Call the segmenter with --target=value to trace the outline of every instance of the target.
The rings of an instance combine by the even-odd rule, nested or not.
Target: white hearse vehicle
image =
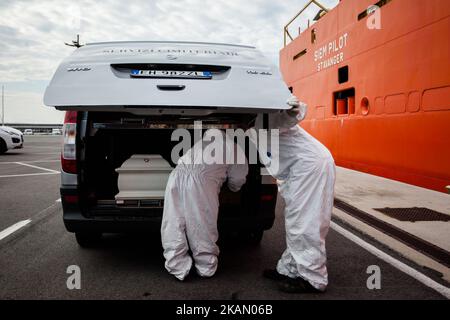
[[[251,125],[258,113],[267,114],[289,108],[285,103],[290,94],[277,68],[270,65],[261,53],[253,47],[224,44],[185,42],[117,42],[89,44],[77,49],[60,64],[46,90],[44,104],[66,112],[63,136],[61,194],[64,222],[67,230],[76,234],[76,239],[81,246],[89,246],[99,239],[102,233],[136,232],[152,229],[159,232],[163,207],[165,183],[174,165],[171,159],[172,148],[179,142],[171,139],[173,131],[178,128],[192,129],[195,121],[202,121],[203,128],[233,128]],[[224,187],[220,196],[219,229],[243,232],[258,242],[264,231],[273,226],[277,191],[276,183],[266,172],[261,163],[250,165],[247,182],[239,193],[232,193]]]
[[[0,154],[2,154],[6,152],[11,149],[19,149],[23,148],[24,142],[23,135],[21,131],[11,127],[5,126],[0,126]]]

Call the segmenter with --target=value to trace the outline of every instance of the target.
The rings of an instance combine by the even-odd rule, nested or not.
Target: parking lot
[[[93,249],[82,249],[78,247],[73,234],[66,232],[62,220],[62,211],[59,199],[59,146],[60,136],[26,136],[24,149],[10,151],[0,158],[0,299],[206,299],[443,299],[440,294],[365,249],[346,233],[351,233],[363,242],[385,250],[374,242],[351,230],[341,229],[339,221],[334,221],[328,239],[329,271],[330,284],[327,292],[320,295],[290,295],[279,292],[273,282],[260,277],[264,268],[274,267],[285,246],[282,202],[278,206],[275,226],[265,233],[261,244],[257,246],[234,239],[230,239],[221,244],[218,274],[214,278],[206,280],[193,277],[183,284],[168,275],[164,268],[159,234],[135,235],[106,235],[99,246]],[[67,286],[67,268],[73,265],[79,266],[81,271],[81,290],[69,290]],[[367,287],[368,266],[378,266],[381,271],[381,288],[372,290]],[[390,252],[386,252],[395,260],[399,260],[431,277],[434,276]]]
[[[20,220],[29,219],[32,215],[45,209],[55,202],[59,197],[59,170],[60,166],[59,157],[60,148],[59,143],[61,136],[25,136],[25,148],[17,150],[11,150],[0,157],[0,179],[1,201],[1,209],[0,230],[3,230],[13,224]]]

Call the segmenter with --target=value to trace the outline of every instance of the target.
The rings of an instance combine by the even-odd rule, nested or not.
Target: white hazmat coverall
[[[166,269],[179,280],[183,280],[189,273],[193,262],[188,253],[189,248],[191,250],[195,264],[197,274],[203,277],[210,277],[215,274],[218,263],[219,248],[216,243],[218,239],[217,223],[219,204],[219,194],[223,183],[228,179],[228,186],[231,191],[238,192],[247,179],[248,167],[246,160],[243,164],[227,164],[223,161],[213,164],[205,164],[202,160],[202,152],[209,143],[204,140],[210,130],[205,133],[204,138],[195,144],[184,156],[179,159],[178,164],[169,177],[165,193],[165,199],[161,232]],[[226,134],[221,133],[224,143],[224,152],[229,153],[233,147],[235,153],[239,149],[243,152]]]
[[[329,150],[297,124],[306,117],[307,107],[304,103],[299,103],[297,98],[293,96],[287,103],[298,110],[296,115],[285,111],[273,114],[269,114],[268,129],[279,129],[279,152],[272,149],[269,142],[267,149],[259,148],[259,153],[262,161],[275,161],[279,157],[279,162],[276,170],[272,170],[266,165],[271,175],[277,179],[280,193],[284,199],[286,205],[284,210],[287,248],[278,262],[277,267],[277,273],[293,278],[301,278],[309,282],[312,286],[321,291],[326,289],[328,282],[325,241],[330,223],[334,197],[335,169],[334,160]],[[259,115],[255,123],[255,130],[263,128],[263,115]]]

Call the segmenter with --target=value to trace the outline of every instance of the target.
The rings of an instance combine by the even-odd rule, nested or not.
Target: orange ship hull
[[[308,117],[301,125],[330,149],[338,165],[443,192],[450,183],[450,0],[386,0],[376,13],[363,15],[368,7],[374,4],[374,0],[344,0],[280,51],[280,67],[285,80],[297,96],[309,105]]]

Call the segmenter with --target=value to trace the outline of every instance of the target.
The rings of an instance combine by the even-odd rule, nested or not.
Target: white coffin
[[[119,193],[115,197],[116,201],[137,200],[144,200],[163,199],[169,175],[173,169],[168,162],[159,155],[134,155],[124,162],[120,168],[116,169],[119,175],[118,182]]]

